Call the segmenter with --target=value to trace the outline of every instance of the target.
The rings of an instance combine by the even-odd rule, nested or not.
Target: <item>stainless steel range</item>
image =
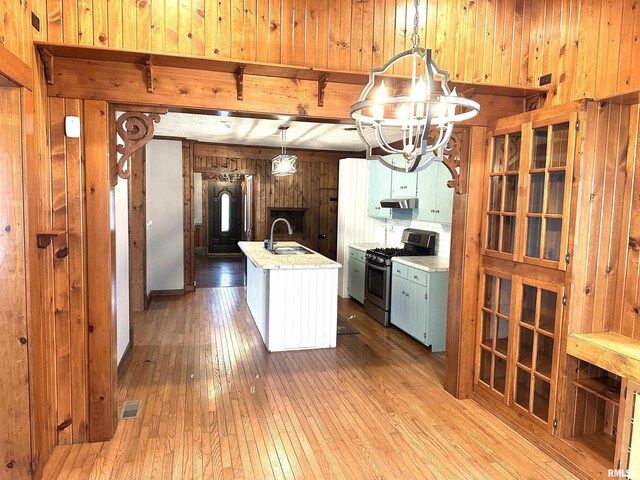
[[[391,263],[393,257],[406,256],[420,256],[435,255],[435,248],[438,234],[434,232],[408,228],[403,231],[402,238],[405,248],[379,248],[367,250],[366,254],[365,297],[364,308],[367,313],[383,325],[389,326],[390,322],[391,294]]]

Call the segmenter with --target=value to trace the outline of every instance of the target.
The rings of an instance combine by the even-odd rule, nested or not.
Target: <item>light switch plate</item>
[[[76,116],[65,116],[65,135],[69,138],[80,138],[80,118]]]

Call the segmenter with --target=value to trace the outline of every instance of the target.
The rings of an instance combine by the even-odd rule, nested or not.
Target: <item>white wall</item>
[[[161,290],[179,290],[184,288],[183,256],[183,217],[182,143],[178,141],[162,140],[153,140],[146,145],[146,207],[147,229],[147,292]]]
[[[117,360],[119,364],[130,341],[130,311],[129,288],[129,229],[128,206],[128,181],[118,177],[118,182],[115,188],[115,231],[116,253],[116,291],[117,341]]]
[[[368,217],[367,206],[368,184],[368,161],[364,159],[355,159],[349,158],[340,160],[339,177],[338,229],[338,250],[337,261],[343,265],[339,278],[339,295],[344,298],[348,298],[347,287],[348,270],[347,266],[348,256],[348,245],[355,243],[379,243],[391,246],[401,246],[401,238],[404,228],[415,228],[434,231],[439,234],[436,246],[436,255],[448,258],[450,253],[451,233],[451,226],[437,223],[425,222],[416,220],[417,210],[413,211],[413,218],[404,220],[381,220]]]

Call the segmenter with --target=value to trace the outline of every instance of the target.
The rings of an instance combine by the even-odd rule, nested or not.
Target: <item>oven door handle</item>
[[[381,267],[367,262],[366,265],[367,268],[371,268],[376,270],[385,272],[390,267]]]

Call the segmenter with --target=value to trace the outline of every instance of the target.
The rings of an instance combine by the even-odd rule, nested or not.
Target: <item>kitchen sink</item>
[[[310,254],[315,253],[304,247],[298,246],[284,246],[280,247],[276,247],[272,253],[278,255],[295,255]]]

